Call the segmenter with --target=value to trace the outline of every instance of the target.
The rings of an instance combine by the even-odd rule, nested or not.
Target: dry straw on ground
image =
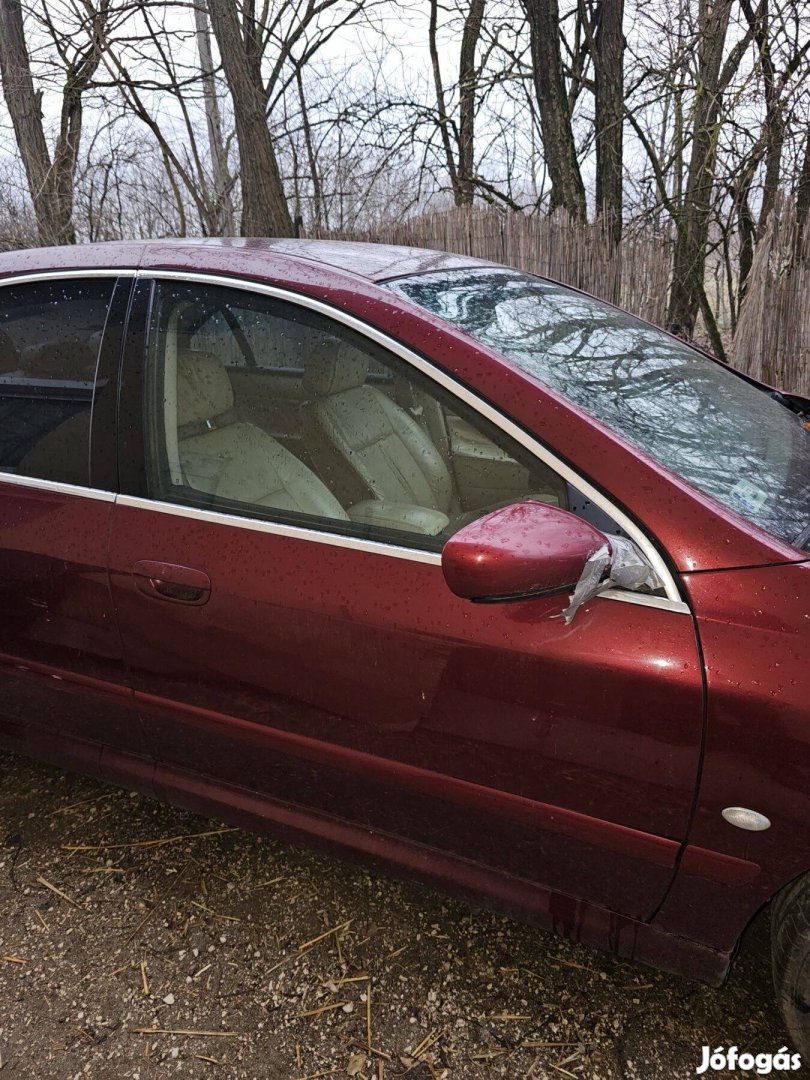
[[[729,985],[718,991],[607,956],[420,888],[243,832],[5,753],[0,766],[0,1075],[35,1080],[197,1080],[300,1080],[331,1076],[371,1080],[667,1080],[694,1075],[702,1044],[729,1044],[775,1050],[787,1041],[773,1003],[764,924],[748,939]]]

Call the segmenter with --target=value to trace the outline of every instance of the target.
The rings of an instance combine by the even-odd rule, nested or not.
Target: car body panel
[[[105,746],[78,741],[62,735],[46,738],[34,729],[27,729],[24,737],[13,737],[0,725],[0,744],[46,762],[108,780],[233,825],[360,862],[367,867],[424,882],[477,906],[484,905],[578,942],[717,986],[723,982],[733,953],[659,928],[655,921],[645,922],[616,914],[606,908],[556,893],[525,879],[500,873],[477,862],[460,858],[428,845],[420,845],[331,816],[327,816],[217,781]]]
[[[343,858],[360,859],[365,865],[414,878],[477,905],[483,903],[527,922],[551,930],[573,940],[716,985],[721,985],[731,959],[731,952],[723,952],[695,940],[661,930],[653,923],[635,920],[590,903],[556,893],[526,879],[497,872],[478,861],[464,859],[432,846],[416,844],[377,829],[372,830],[332,816],[322,816],[290,804],[277,802],[184,771],[158,765],[154,776],[155,790],[168,800],[197,812],[205,813],[245,828],[264,831],[294,843],[302,842]]]
[[[0,626],[0,724],[26,738],[25,728],[37,729],[42,737],[63,733],[99,746],[110,742],[134,753],[144,753],[142,731],[131,697],[107,575],[107,545],[113,497],[89,497],[82,489],[0,478],[0,590],[3,614]]]
[[[695,609],[706,672],[708,695],[707,737],[698,799],[689,843],[759,865],[760,871],[746,887],[709,881],[698,873],[687,849],[676,883],[660,915],[661,926],[682,934],[711,935],[721,948],[731,948],[739,928],[783,885],[810,868],[810,798],[810,726],[807,707],[810,694],[810,563],[684,576],[684,583]],[[736,828],[721,817],[723,808],[745,806],[766,815],[772,826],[764,832],[751,832]]]

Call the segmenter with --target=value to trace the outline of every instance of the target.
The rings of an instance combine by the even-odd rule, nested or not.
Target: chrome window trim
[[[597,595],[596,599],[604,599],[630,603],[642,606],[691,615],[691,610],[688,604],[681,600],[675,601],[665,598],[618,588],[611,588]]]
[[[118,505],[138,509],[155,510],[181,517],[194,519],[311,542],[327,543],[331,546],[354,549],[397,558],[437,565],[441,564],[440,553],[404,547],[394,544],[351,535],[325,532],[315,528],[265,520],[159,500],[121,494],[117,498]]]
[[[98,501],[113,502],[117,499],[116,493],[110,491],[20,475],[0,470],[0,485],[7,484],[68,495],[85,496]]]
[[[148,510],[276,535],[371,553],[441,567],[441,554],[353,536],[323,532],[319,530],[245,517],[138,497],[118,494],[104,490],[29,477],[0,471],[0,486],[8,484],[32,489],[82,497],[132,508]],[[622,601],[679,613],[690,614],[689,606],[683,602],[612,588],[596,598]]]
[[[306,527],[245,517],[233,514],[140,497],[120,494],[115,498],[116,504],[124,507],[161,513],[274,535],[348,549],[441,567],[441,554],[350,535],[330,533]],[[600,593],[595,599],[610,599],[690,615],[690,608],[685,603],[616,588]]]
[[[89,269],[81,270],[77,269],[60,271],[27,271],[17,274],[0,277],[0,287],[16,284],[23,284],[46,280],[56,280],[80,278],[88,279],[109,278],[135,278],[137,274],[137,268],[128,268],[120,270],[108,269]]]
[[[175,281],[215,285],[264,295],[315,311],[347,326],[399,357],[470,406],[574,486],[614,520],[638,545],[663,583],[666,597],[656,598],[621,590],[611,590],[611,598],[640,603],[656,599],[654,606],[677,612],[692,611],[685,602],[673,576],[655,545],[639,527],[606,497],[534,438],[498,410],[406,346],[355,316],[318,299],[274,285],[213,273],[140,268],[133,273],[138,279]],[[339,546],[374,545],[374,549],[387,549],[398,558],[414,557],[414,561],[429,561],[421,556],[433,554],[373,541],[357,540],[326,531],[302,529],[301,533],[313,533],[308,539],[316,539]],[[293,527],[274,523],[256,522],[265,531],[283,531]],[[223,515],[233,522],[237,518]],[[163,504],[164,508],[175,504]]]

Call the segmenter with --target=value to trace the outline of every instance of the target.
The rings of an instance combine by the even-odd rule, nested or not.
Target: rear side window
[[[34,282],[0,287],[0,470],[18,475],[87,486],[88,480],[90,416],[96,387],[96,368],[101,341],[115,279],[111,278]]]

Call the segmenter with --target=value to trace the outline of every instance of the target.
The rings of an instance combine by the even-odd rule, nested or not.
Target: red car
[[[419,250],[315,241],[227,240],[109,244],[11,253],[0,257],[0,590],[0,733],[7,746],[139,789],[231,822],[360,856],[619,953],[719,984],[749,920],[772,900],[775,984],[792,1038],[810,1054],[810,402],[767,388],[611,306],[538,277],[478,260]]]

